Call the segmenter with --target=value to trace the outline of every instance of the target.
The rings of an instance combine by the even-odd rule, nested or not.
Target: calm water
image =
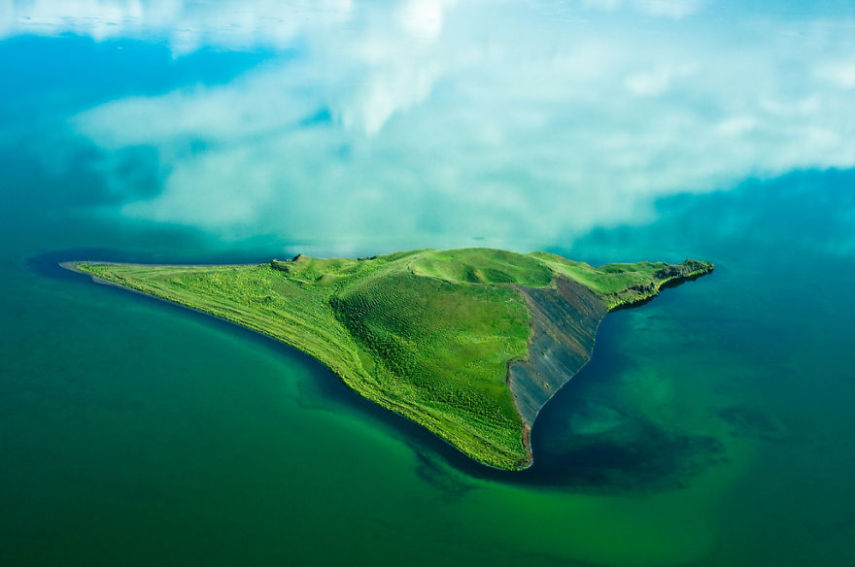
[[[851,355],[855,278],[855,203],[853,9],[848,3],[782,4],[771,14],[759,7],[689,3],[539,3],[491,8],[460,3],[327,4],[320,8],[164,3],[139,8],[14,4],[0,15],[0,399],[0,562],[4,565],[322,565],[851,566],[855,533],[855,375]],[[289,254],[369,254],[409,247],[452,245],[545,249],[592,262],[693,257],[717,262],[715,274],[668,291],[648,305],[607,316],[591,363],[544,409],[534,430],[535,467],[518,475],[481,469],[424,431],[359,399],[313,360],[250,332],[58,270],[57,261],[84,258],[161,262],[251,262]]]

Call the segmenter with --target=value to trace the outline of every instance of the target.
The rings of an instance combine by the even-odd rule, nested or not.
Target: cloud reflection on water
[[[592,228],[649,219],[654,199],[671,194],[731,188],[748,177],[770,177],[805,168],[851,168],[855,160],[855,20],[811,13],[771,14],[702,2],[632,1],[508,3],[425,0],[364,4],[344,0],[325,2],[226,2],[216,5],[175,2],[37,2],[0,9],[5,33],[79,33],[101,39],[118,37],[165,38],[177,56],[208,44],[224,49],[296,49],[298,56],[271,60],[225,85],[187,88],[157,96],[120,98],[71,118],[71,125],[103,150],[104,170],[119,192],[124,184],[123,168],[110,165],[123,148],[151,145],[157,152],[162,189],[155,197],[137,201],[130,195],[120,209],[124,215],[199,227],[231,239],[267,232],[288,239],[324,240],[342,254],[371,242],[380,247],[466,245],[477,235],[485,244],[526,249],[568,242]]]

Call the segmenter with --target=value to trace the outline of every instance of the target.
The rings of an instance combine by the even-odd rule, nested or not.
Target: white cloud
[[[855,58],[848,60],[838,61],[831,63],[824,63],[820,65],[817,71],[817,75],[821,78],[840,88],[852,90],[855,89]]]
[[[626,8],[649,15],[678,19],[694,14],[702,8],[705,0],[582,0],[582,6],[610,11]]]
[[[251,76],[238,79],[226,86],[214,89],[198,88],[177,91],[158,97],[129,97],[104,104],[95,111],[75,117],[72,121],[76,128],[96,135],[100,146],[109,149],[117,149],[123,146],[149,144],[161,147],[195,141],[214,143],[226,143],[251,137],[262,137],[280,132],[284,128],[289,128],[315,108],[316,102],[299,94],[300,82],[307,75],[294,76],[282,65],[272,65],[260,69]],[[268,94],[247,98],[247,92]]]
[[[624,83],[626,87],[630,92],[639,96],[654,96],[662,94],[669,90],[672,84],[675,79],[685,77],[691,74],[692,70],[690,66],[685,66],[680,69],[675,69],[667,67],[661,67],[656,69],[638,72],[635,72],[626,77]]]
[[[238,49],[256,47],[282,48],[290,46],[297,35],[307,29],[347,21],[351,10],[351,0],[299,0],[288,2],[273,0],[220,0],[216,4],[196,3],[189,0],[40,0],[23,1],[5,0],[0,6],[0,37],[17,33],[35,33],[51,35],[70,33],[90,36],[99,41],[118,38],[167,39],[176,55],[191,52],[204,45]]]
[[[641,0],[638,3],[643,11],[656,15],[679,19],[698,12],[703,5],[703,0]]]
[[[749,176],[774,176],[799,168],[855,167],[855,100],[847,86],[854,23],[845,21],[814,24],[736,19],[725,26],[696,19],[674,22],[685,6],[640,27],[635,20],[607,13],[576,20],[507,3],[416,1],[388,5],[354,4],[331,15],[314,13],[298,2],[294,23],[284,8],[276,8],[285,24],[270,20],[267,3],[252,17],[249,7],[226,9],[220,38],[214,24],[188,26],[198,32],[184,41],[239,45],[232,30],[255,30],[263,42],[298,35],[304,48],[301,59],[269,63],[226,85],[180,90],[160,96],[119,99],[83,113],[72,121],[74,128],[104,149],[108,164],[115,149],[151,144],[159,155],[163,189],[159,196],[122,205],[126,215],[198,226],[230,237],[272,232],[288,239],[326,240],[341,251],[367,238],[416,246],[465,244],[482,235],[486,244],[530,249],[569,239],[592,228],[648,218],[654,199],[669,194],[727,189]],[[165,2],[157,19],[171,38],[185,28],[173,22],[213,22],[214,15],[192,15]],[[625,3],[637,10],[665,13],[664,2]],[[327,111],[332,122],[306,120]],[[113,185],[122,186],[121,168],[116,167]],[[150,22],[154,18],[147,8],[139,18]],[[578,14],[578,4],[563,15]]]
[[[435,39],[441,32],[445,10],[456,2],[452,0],[409,0],[400,7],[398,12],[400,21],[405,29],[415,37],[431,40]]]
[[[4,37],[8,34],[10,34],[14,31],[15,11],[14,0],[0,0],[0,38]]]

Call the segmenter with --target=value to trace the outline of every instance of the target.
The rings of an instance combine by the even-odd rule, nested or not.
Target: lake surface
[[[0,560],[3,565],[292,565],[849,566],[855,563],[855,370],[852,362],[855,274],[855,87],[853,7],[842,2],[780,4],[771,14],[759,6],[668,2],[479,4],[431,2],[306,6],[172,3],[86,7],[44,2],[0,10],[0,408]],[[501,473],[478,466],[418,427],[363,400],[313,359],[249,331],[60,270],[60,260],[93,259],[168,263],[260,262],[297,253],[367,255],[405,248],[467,245],[547,250],[590,262],[702,259],[716,262],[714,274],[669,290],[647,305],[607,315],[592,360],[546,407],[534,427],[535,467],[522,473]]]

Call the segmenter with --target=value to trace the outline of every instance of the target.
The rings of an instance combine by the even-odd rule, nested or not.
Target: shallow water
[[[268,208],[288,205],[281,231],[255,208],[236,220],[214,205],[209,212],[218,223],[197,222],[191,206],[263,192],[263,180],[168,198],[169,209],[128,206],[231,175],[191,160],[209,155],[225,161],[224,148],[243,147],[246,155],[231,164],[236,172],[289,155],[287,135],[270,147],[255,142],[280,135],[258,131],[251,115],[192,134],[177,132],[148,144],[127,131],[81,128],[74,117],[111,101],[237,84],[245,72],[301,58],[302,42],[235,46],[204,35],[210,46],[181,54],[158,30],[91,39],[88,27],[44,31],[19,25],[0,45],[2,73],[11,78],[0,116],[0,292],[0,561],[5,565],[291,564],[470,565],[851,565],[855,520],[855,422],[850,320],[855,316],[853,241],[855,170],[811,162],[773,174],[720,176],[716,191],[655,193],[636,212],[604,215],[598,195],[568,192],[565,200],[598,220],[582,231],[547,214],[539,227],[517,218],[504,233],[491,233],[491,226],[509,226],[505,209],[493,208],[474,220],[475,189],[496,192],[519,207],[508,187],[544,182],[520,164],[477,177],[454,167],[440,150],[409,144],[417,172],[440,163],[449,177],[474,188],[466,196],[419,194],[403,173],[379,167],[377,159],[399,159],[382,140],[401,129],[424,133],[417,110],[399,109],[377,132],[355,136],[341,153],[325,153],[299,174],[289,170]],[[716,262],[714,274],[666,291],[648,305],[607,315],[591,362],[545,407],[534,428],[535,467],[520,474],[501,473],[480,467],[419,428],[362,400],[312,359],[256,334],[170,305],[91,282],[55,266],[61,260],[88,258],[150,262],[252,262],[304,251],[320,254],[368,254],[412,246],[444,246],[450,243],[545,249],[595,263],[646,258],[676,261],[692,257]],[[396,216],[418,210],[407,222],[379,224],[341,215],[313,236],[295,217],[319,218],[323,211],[309,200],[313,168],[338,168],[375,208],[372,184]],[[337,111],[299,126],[305,148],[320,123],[347,129]],[[810,12],[781,10],[790,24],[849,9],[832,3]],[[447,80],[412,108],[462,96]],[[407,186],[410,202],[386,192],[384,175]],[[324,178],[322,203],[335,203],[338,179]],[[125,118],[147,124],[160,109],[151,107]],[[530,208],[549,207],[555,192],[537,194]],[[650,20],[650,29],[668,35],[675,24]],[[833,26],[827,24],[825,45],[836,46]],[[441,214],[459,200],[460,218]],[[564,21],[544,6],[538,18]],[[444,29],[456,30],[454,13],[448,13]],[[293,85],[276,83],[279,90],[293,97]],[[353,34],[373,27],[356,21]],[[467,122],[460,137],[476,134]],[[212,122],[223,107],[211,104]]]

